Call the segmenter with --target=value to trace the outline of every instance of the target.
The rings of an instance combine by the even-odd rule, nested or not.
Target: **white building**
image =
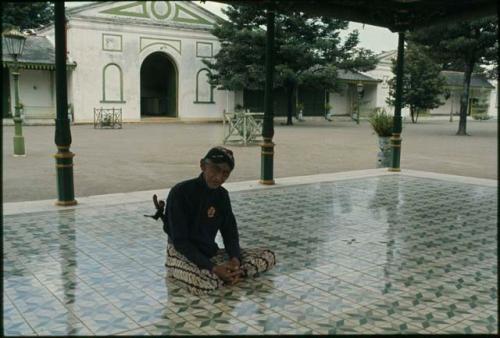
[[[149,1],[145,2],[98,2],[67,10],[67,42],[68,60],[73,66],[68,73],[68,102],[72,105],[75,122],[91,122],[94,118],[94,108],[122,108],[123,121],[138,121],[147,116],[158,116],[177,117],[183,120],[201,119],[205,120],[220,119],[221,113],[228,105],[234,106],[234,93],[212,89],[207,81],[208,68],[202,63],[202,58],[212,58],[220,49],[218,41],[209,31],[219,17],[192,2],[174,1],[163,2]],[[52,48],[46,72],[22,70],[20,74],[20,93],[26,118],[54,118],[55,114],[53,37],[54,33],[53,26],[37,33],[46,37],[29,37],[27,41],[35,39],[51,41]],[[19,61],[36,64],[39,60],[28,60],[24,54]],[[3,60],[9,60],[4,51]],[[14,111],[12,101],[10,111]]]
[[[241,91],[222,91],[211,87],[207,80],[208,69],[201,60],[214,57],[220,48],[217,38],[210,33],[210,29],[221,18],[193,2],[185,1],[116,1],[91,3],[67,10],[68,100],[72,121],[82,123],[94,121],[94,108],[121,108],[123,121],[138,121],[157,116],[177,118],[181,120],[222,120],[223,110],[232,111],[237,103],[253,111],[263,111],[263,92]],[[324,115],[327,102],[332,107],[329,112],[334,115],[354,115],[359,99],[361,103],[361,115],[366,116],[378,107],[383,107],[391,114],[395,108],[387,106],[388,88],[387,81],[393,76],[391,69],[391,59],[396,57],[396,51],[380,53],[378,66],[373,70],[364,74],[339,70],[338,77],[341,83],[339,92],[327,92],[315,89],[299,88],[298,103],[304,104],[304,115]],[[24,54],[20,58],[21,69],[19,79],[20,99],[23,105],[23,115],[26,120],[52,120],[56,117],[55,98],[54,27],[48,27],[27,38]],[[473,78],[471,86],[472,102],[490,102],[489,115],[496,117],[498,100],[492,86],[484,79]],[[459,74],[449,73],[447,77],[453,90],[445,105],[430,112],[434,115],[458,114]],[[3,117],[8,117],[14,110],[14,87],[10,72],[3,72]],[[286,116],[286,99],[283,93],[275,93],[275,116]],[[3,48],[3,66],[6,70],[13,61]],[[361,98],[358,91],[359,85],[364,85]],[[402,115],[409,115],[408,109],[403,109]]]
[[[471,79],[469,99],[470,104],[469,106],[468,115],[480,104],[488,106],[487,112],[489,116],[497,118],[498,112],[498,103],[496,85],[496,80],[492,83],[481,75],[473,74]],[[389,106],[386,101],[389,96],[389,88],[388,81],[395,76],[391,70],[392,64],[391,60],[397,58],[397,50],[380,53],[378,56],[379,63],[375,69],[365,73],[368,75],[381,81],[377,88],[376,98],[374,104],[378,107],[384,108],[388,112],[393,113],[394,107]],[[446,78],[446,86],[450,92],[450,96],[440,98],[445,103],[439,107],[429,111],[430,116],[458,116],[460,112],[460,96],[462,92],[464,75],[462,72],[446,71],[440,72]],[[402,116],[409,116],[409,108],[402,108]]]

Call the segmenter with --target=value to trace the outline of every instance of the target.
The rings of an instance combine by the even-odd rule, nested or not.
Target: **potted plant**
[[[332,115],[333,115],[331,111],[332,107],[333,106],[329,103],[326,103],[325,106],[325,119],[329,121],[332,121]]]
[[[298,103],[296,107],[297,113],[297,114],[296,118],[300,121],[304,121],[303,116],[304,104],[302,103]]]
[[[384,108],[377,108],[374,113],[370,116],[369,121],[373,128],[374,132],[378,135],[379,139],[379,145],[380,151],[378,154],[377,167],[389,167],[391,163],[392,153],[392,149],[390,145],[390,137],[392,136],[393,126],[393,117],[387,114]]]

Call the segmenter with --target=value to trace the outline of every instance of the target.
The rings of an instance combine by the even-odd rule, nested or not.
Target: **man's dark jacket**
[[[163,218],[165,232],[169,235],[169,242],[173,244],[175,249],[200,268],[211,270],[214,265],[209,259],[216,254],[219,249],[215,241],[216,233],[220,230],[226,251],[230,257],[240,258],[239,236],[235,219],[227,190],[222,187],[212,189],[207,186],[202,173],[199,177],[178,183],[170,191],[167,198],[165,214]]]

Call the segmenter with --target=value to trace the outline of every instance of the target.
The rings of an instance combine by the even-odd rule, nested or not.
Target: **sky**
[[[346,33],[341,34],[341,37],[345,37],[349,32],[355,29],[359,30],[359,38],[360,42],[358,46],[369,49],[377,54],[384,51],[395,50],[397,49],[398,38],[396,33],[392,33],[389,29],[370,25],[366,25],[350,21],[349,28]],[[195,3],[203,7],[224,18],[226,17],[221,11],[221,9],[225,4],[209,1],[202,3],[199,1],[195,1]],[[86,1],[84,2],[76,1],[74,2],[65,2],[67,8],[68,8],[91,2],[93,1]]]

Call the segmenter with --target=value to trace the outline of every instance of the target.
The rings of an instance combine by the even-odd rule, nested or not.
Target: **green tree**
[[[377,60],[371,51],[356,47],[359,41],[357,30],[351,32],[343,43],[340,35],[341,31],[347,29],[349,22],[336,19],[319,17],[291,11],[282,3],[275,17],[275,62],[274,88],[284,87],[287,97],[287,124],[293,124],[292,120],[298,87],[302,85],[312,86],[333,91],[338,89],[336,68],[365,71],[375,68]],[[263,89],[265,84],[266,10],[254,7],[233,5],[222,11],[228,16],[228,20],[217,23],[212,32],[221,42],[221,48],[214,60],[203,60],[212,71],[211,82],[219,87],[232,90],[255,89]]]
[[[402,107],[409,107],[412,122],[416,123],[421,112],[438,107],[444,103],[444,101],[440,101],[440,97],[448,92],[445,88],[446,81],[444,77],[440,75],[441,67],[437,64],[424,53],[423,48],[416,45],[410,42],[405,47],[405,58],[403,82]],[[392,71],[395,75],[389,82],[389,96],[386,101],[391,105],[395,105],[396,69],[396,60],[392,60]]]
[[[54,7],[53,3],[48,1],[40,2],[31,2],[18,1],[14,2],[2,2],[1,6],[2,12],[2,31],[13,27],[17,27],[22,30],[25,29],[31,29],[46,25],[52,22],[54,18]]]
[[[498,30],[498,17],[492,17],[475,20],[438,26],[432,26],[410,33],[408,39],[422,46],[425,46],[428,53],[436,62],[442,64],[444,69],[456,70],[464,72],[464,80],[460,103],[460,112],[459,127],[456,135],[468,135],[466,131],[467,110],[469,99],[469,93],[471,77],[473,70],[479,65],[496,64],[498,56],[498,42],[497,38]]]

